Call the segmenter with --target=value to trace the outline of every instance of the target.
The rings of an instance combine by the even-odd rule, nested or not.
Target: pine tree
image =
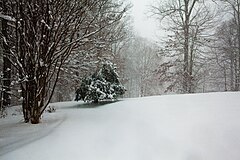
[[[105,62],[100,69],[100,70],[97,71],[92,75],[83,79],[78,90],[76,92],[76,99],[74,100],[82,100],[97,103],[101,100],[109,99],[112,100],[117,99],[117,97],[124,94],[126,90],[124,86],[122,86],[119,80],[119,77],[116,71],[116,67],[110,62]]]

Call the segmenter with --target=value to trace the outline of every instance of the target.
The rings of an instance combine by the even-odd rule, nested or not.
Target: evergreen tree
[[[77,89],[76,94],[76,99],[74,100],[81,100],[88,101],[96,103],[100,100],[109,99],[114,100],[112,99],[117,99],[117,97],[124,94],[126,90],[124,86],[122,86],[119,80],[119,77],[116,71],[116,67],[110,62],[105,62],[100,69],[92,75],[83,79],[81,84],[80,85],[79,89]]]

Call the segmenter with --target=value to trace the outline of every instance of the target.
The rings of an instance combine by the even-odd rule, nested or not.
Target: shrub
[[[96,103],[100,100],[110,99],[111,100],[116,100],[118,96],[122,95],[124,94],[126,90],[124,86],[120,84],[118,73],[117,75],[116,69],[112,63],[108,62],[107,62],[103,64],[101,68],[92,75],[83,79],[79,87],[76,92],[76,96],[75,101],[81,100],[88,101]]]

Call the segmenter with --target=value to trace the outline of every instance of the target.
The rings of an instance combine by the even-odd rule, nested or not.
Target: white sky
[[[132,11],[132,15],[134,20],[134,28],[137,34],[143,37],[145,37],[152,40],[156,40],[157,38],[157,32],[159,28],[158,27],[156,20],[153,19],[155,18],[151,18],[147,15],[149,15],[148,10],[149,12],[149,6],[153,0],[131,0],[131,1],[133,5]]]
[[[166,36],[166,31],[160,29],[158,22],[152,17],[149,17],[150,13],[149,12],[149,6],[155,1],[156,3],[156,0],[129,0],[132,4],[133,5],[132,10],[132,15],[134,22],[133,26],[137,34],[143,37],[147,38],[151,40],[158,40]]]

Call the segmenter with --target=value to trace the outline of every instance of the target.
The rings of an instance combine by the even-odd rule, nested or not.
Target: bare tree
[[[216,31],[215,38],[216,36],[212,49],[214,63],[217,64],[217,68],[218,68],[221,74],[217,75],[215,74],[220,80],[221,78],[224,85],[224,90],[227,91],[227,90],[236,91],[239,89],[238,78],[239,77],[238,72],[239,68],[238,61],[238,48],[237,27],[233,19],[226,21],[221,24]]]
[[[1,100],[0,106],[0,110],[2,113],[5,112],[5,108],[10,105],[11,99],[11,69],[10,54],[10,50],[12,46],[11,39],[10,41],[12,34],[12,28],[10,24],[10,23],[15,20],[11,17],[11,4],[9,1],[3,0],[0,4],[0,11],[1,31],[1,48],[3,64],[2,68],[1,87],[1,97],[0,102]]]
[[[61,75],[59,78],[58,85],[56,89],[56,95],[59,101],[68,100],[73,97],[76,90],[79,86],[82,79],[87,76],[92,74],[98,67],[102,65],[101,63],[107,60],[114,61],[117,56],[117,52],[115,46],[122,44],[127,36],[126,31],[128,28],[128,20],[127,13],[131,6],[122,2],[117,2],[110,0],[105,1],[101,1],[102,5],[101,9],[97,12],[93,12],[90,14],[94,17],[98,17],[94,23],[91,28],[92,31],[97,30],[101,27],[102,29],[98,32],[88,37],[88,41],[83,45],[77,46],[69,56],[67,61],[64,64],[62,68]],[[118,46],[117,50],[121,48]],[[64,87],[64,94],[62,92]]]
[[[110,0],[97,1],[93,0],[85,0],[81,1],[77,0],[66,1],[62,0],[35,0],[31,1],[25,0],[15,0],[11,2],[13,6],[13,15],[15,19],[16,43],[15,48],[10,50],[11,62],[18,72],[19,78],[19,82],[21,86],[22,96],[22,105],[25,122],[38,123],[42,114],[46,108],[52,97],[61,71],[61,67],[68,58],[71,53],[75,53],[79,48],[83,48],[88,44],[92,44],[94,40],[94,36],[101,32],[103,29],[121,19],[127,8],[121,7],[118,11],[110,7],[105,18],[99,18],[105,4],[110,2]],[[86,50],[90,48],[85,48]]]
[[[161,57],[158,57],[157,52],[158,47],[152,42],[148,40],[141,37],[135,36],[129,41],[130,45],[124,52],[125,62],[125,69],[124,69],[126,80],[124,84],[124,87],[125,85],[127,89],[126,96],[129,97],[142,97],[147,96],[156,95],[160,94],[160,86],[157,75],[155,73],[156,68],[157,70],[158,64],[161,60]]]
[[[234,25],[235,27],[231,29],[235,29],[236,33],[235,36],[236,42],[236,46],[234,48],[236,52],[236,56],[234,60],[235,60],[235,74],[236,72],[235,79],[235,85],[234,90],[237,90],[237,92],[240,88],[240,0],[220,0],[216,2],[223,2],[224,5],[225,3],[226,8],[226,12],[230,13],[231,16],[232,14],[232,21],[231,19],[232,26]]]
[[[161,1],[157,4],[151,6],[151,11],[154,16],[162,22],[167,24],[165,28],[169,33],[165,48],[163,52],[167,54],[166,56],[171,57],[171,61],[176,62],[180,65],[175,68],[175,78],[178,78],[171,84],[181,84],[180,92],[185,93],[191,93],[195,91],[197,83],[197,79],[200,68],[202,65],[197,61],[202,59],[203,49],[204,45],[207,43],[209,34],[207,32],[212,32],[214,19],[215,15],[207,6],[207,2],[196,0],[172,0],[165,2]]]

